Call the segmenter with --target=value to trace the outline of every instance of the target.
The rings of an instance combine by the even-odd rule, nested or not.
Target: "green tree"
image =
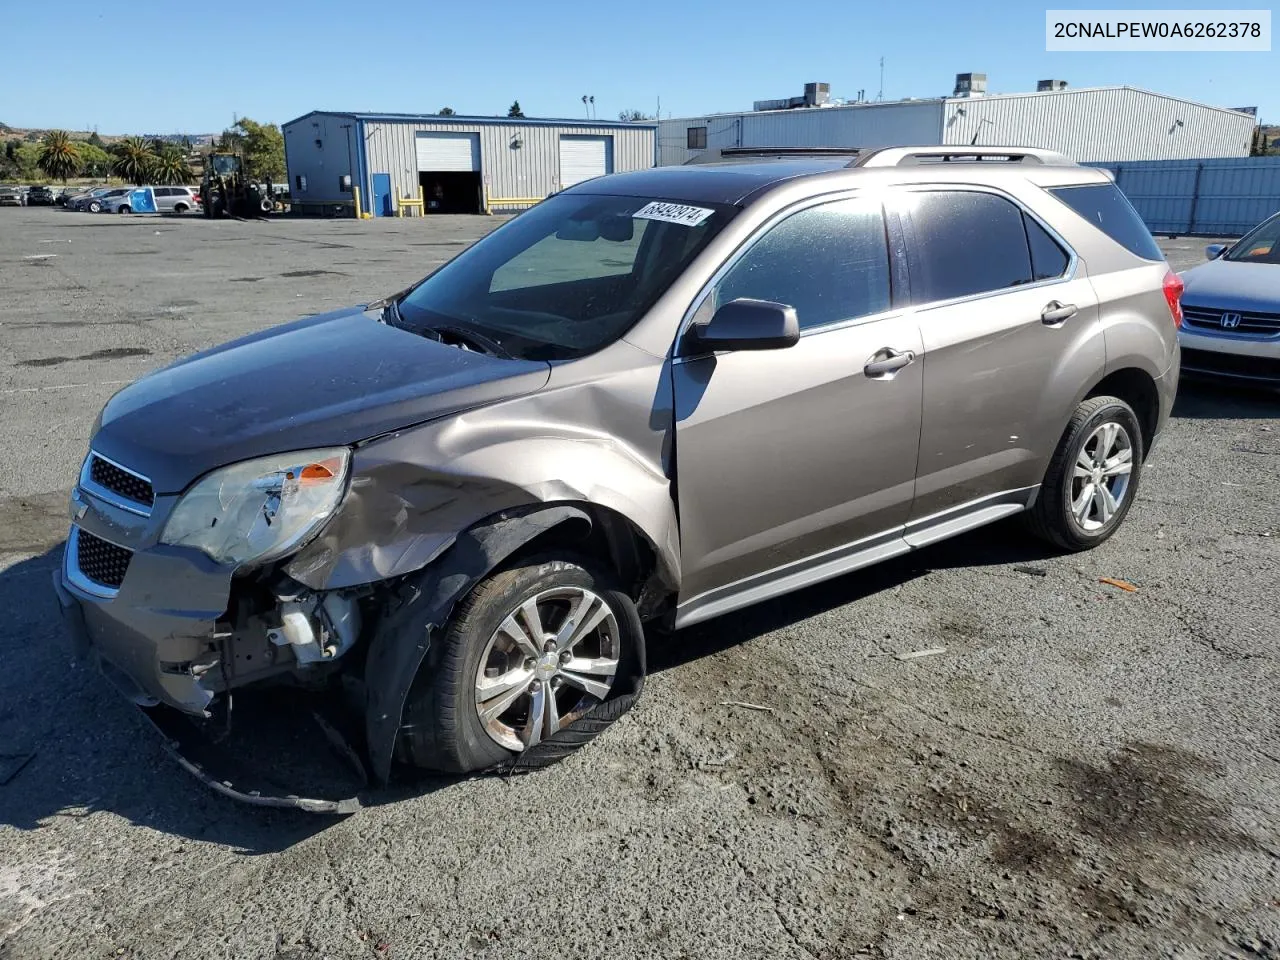
[[[25,142],[18,145],[15,150],[16,164],[16,178],[27,181],[40,179],[42,175],[39,163],[41,149],[39,143]]]
[[[96,147],[104,150],[106,149],[106,145],[95,129],[95,131],[91,132],[87,140],[87,142]]]
[[[438,111],[437,115],[442,116],[454,116],[455,114],[454,109],[448,106],[444,106]]]
[[[619,112],[619,120],[626,122],[637,122],[650,121],[656,118],[639,110],[633,109],[629,109]]]
[[[101,147],[95,145],[90,141],[76,141],[76,147],[82,163],[81,170],[82,175],[97,178],[106,177],[111,173],[115,158],[111,153]]]
[[[168,144],[162,150],[156,151],[156,156],[151,168],[149,179],[153,184],[180,184],[189,182],[194,178],[194,174],[186,159],[184,151],[176,145]]]
[[[234,128],[223,132],[221,148],[241,153],[245,160],[246,172],[251,179],[283,182],[287,175],[285,160],[283,135],[276,124],[261,124],[246,117],[238,120]]]
[[[515,100],[509,108],[507,116],[510,118],[523,118],[525,117],[518,100]]]
[[[80,171],[81,161],[77,146],[65,131],[55,130],[48,133],[42,141],[38,163],[41,170],[50,178],[59,179],[65,184],[68,178]]]
[[[145,184],[157,158],[149,143],[140,137],[128,137],[116,145],[114,151],[116,159],[113,165],[113,172],[124,180],[135,185]]]

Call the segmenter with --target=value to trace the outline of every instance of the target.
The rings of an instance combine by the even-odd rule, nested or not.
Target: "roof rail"
[[[864,149],[849,147],[809,147],[793,146],[771,147],[744,147],[717,147],[702,153],[696,154],[685,161],[686,165],[718,162],[723,160],[755,158],[760,159],[846,157],[850,160],[850,167],[862,154]]]
[[[906,166],[942,162],[997,162],[1031,164],[1077,166],[1074,161],[1058,152],[1036,148],[989,146],[954,147],[950,146],[926,146],[922,147],[894,147],[879,149],[859,158],[856,165],[860,167],[883,167]]]

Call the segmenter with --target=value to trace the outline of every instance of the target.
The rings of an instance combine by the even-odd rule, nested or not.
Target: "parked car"
[[[25,205],[25,198],[20,188],[13,186],[0,186],[0,206],[21,206]]]
[[[1184,323],[1180,332],[1185,369],[1189,375],[1262,385],[1280,386],[1280,213],[1275,214],[1234,244],[1212,244],[1205,249],[1209,262],[1184,272]]]
[[[644,673],[644,620],[681,628],[1017,514],[1057,548],[1085,551],[1112,537],[1135,502],[1144,464],[1168,417],[1177,385],[1181,285],[1137,214],[1105,174],[1043,150],[947,147],[886,149],[849,157],[662,168],[597,178],[566,189],[508,222],[409,289],[381,301],[288,323],[187,358],[120,390],[100,412],[71,502],[72,524],[56,588],[72,635],[151,716],[216,715],[233,690],[283,681],[360,690],[366,766],[384,783],[394,762],[453,772],[547,762],[589,739],[636,700]]]
[[[115,188],[107,187],[98,187],[70,197],[64,205],[67,209],[77,211],[88,210],[91,202],[100,198]],[[99,203],[98,210],[102,209]]]
[[[69,200],[76,196],[80,195],[81,191],[80,188],[72,187],[66,187],[57,194],[56,201],[57,205],[63,207],[67,206]]]
[[[56,202],[56,197],[52,188],[42,185],[32,187],[27,194],[27,205],[31,206],[36,205],[54,205]]]
[[[110,212],[115,212],[122,201],[121,198],[126,197],[135,187],[118,187],[93,192],[79,209],[83,209],[93,213],[105,211]]]
[[[115,197],[110,205],[104,204],[104,208],[117,213],[136,213],[150,212],[183,214],[199,207],[198,191],[184,186],[144,186],[131,188],[123,196]],[[138,191],[146,191],[146,199],[140,206],[136,199]]]

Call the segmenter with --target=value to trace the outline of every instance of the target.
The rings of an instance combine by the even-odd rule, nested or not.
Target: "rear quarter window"
[[[1164,256],[1141,218],[1125,196],[1114,184],[1104,183],[1052,188],[1049,192],[1134,255],[1150,261],[1164,261]]]

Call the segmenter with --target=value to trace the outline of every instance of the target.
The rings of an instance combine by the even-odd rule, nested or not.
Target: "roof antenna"
[[[879,90],[877,96],[877,101],[883,101],[884,77],[884,65],[885,61],[882,55],[879,62],[880,72],[880,79]]]

